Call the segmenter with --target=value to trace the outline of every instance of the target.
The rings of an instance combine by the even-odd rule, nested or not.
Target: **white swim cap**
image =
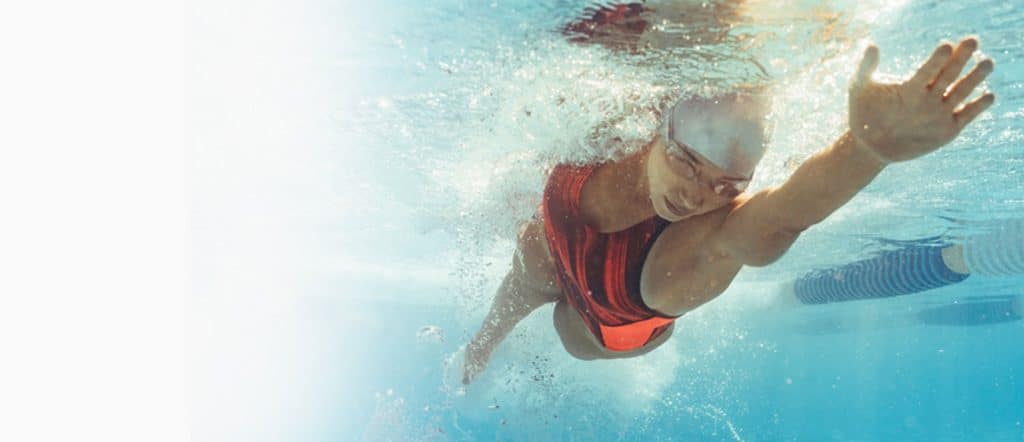
[[[720,168],[738,177],[751,178],[756,167],[763,155],[767,144],[762,120],[763,116],[753,114],[743,107],[752,101],[732,94],[725,97],[713,99],[698,97],[680,100],[667,112],[660,128],[661,136],[666,140],[671,140],[687,147]]]

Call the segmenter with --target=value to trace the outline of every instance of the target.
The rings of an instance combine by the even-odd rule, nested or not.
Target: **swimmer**
[[[919,158],[950,142],[996,99],[990,92],[968,101],[973,91],[994,68],[992,60],[983,60],[961,76],[979,42],[967,37],[955,45],[942,43],[909,80],[888,85],[871,79],[879,63],[879,48],[868,47],[851,81],[848,95],[849,127],[839,138],[804,162],[783,184],[751,193],[744,192],[767,145],[764,117],[767,107],[764,98],[738,92],[713,98],[685,98],[664,112],[662,126],[641,151],[619,160],[585,166],[557,165],[549,175],[539,215],[521,229],[512,263],[480,328],[466,348],[463,383],[471,383],[485,368],[494,350],[521,320],[543,304],[554,303],[554,326],[567,353],[582,360],[635,357],[651,351],[671,337],[676,319],[722,294],[743,266],[766,266],[778,260],[805,230],[820,222],[851,199],[890,164]]]

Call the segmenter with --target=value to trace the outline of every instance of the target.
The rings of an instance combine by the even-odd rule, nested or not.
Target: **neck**
[[[656,215],[653,204],[650,199],[650,190],[647,163],[651,150],[649,145],[641,151],[629,157],[624,161],[623,182],[622,188],[623,192],[622,199],[630,205],[630,213],[641,220],[650,218]]]
[[[643,150],[618,161],[606,163],[593,175],[600,200],[595,206],[600,208],[593,218],[600,230],[607,232],[621,231],[656,215],[654,208],[649,196],[649,182],[647,172],[647,161],[651,150],[649,146]]]

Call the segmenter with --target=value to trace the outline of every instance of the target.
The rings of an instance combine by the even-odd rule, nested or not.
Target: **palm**
[[[913,77],[902,83],[890,84],[875,82],[870,78],[878,63],[878,50],[874,46],[869,48],[851,85],[849,97],[850,128],[855,138],[886,162],[905,161],[924,155],[937,149],[954,139],[967,124],[994,102],[994,95],[987,94],[970,102],[962,103],[993,68],[991,60],[980,62],[966,75],[958,79],[960,73],[978,43],[973,39],[965,39],[955,50],[948,44],[940,45]]]

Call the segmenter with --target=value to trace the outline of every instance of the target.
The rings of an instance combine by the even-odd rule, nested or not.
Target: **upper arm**
[[[793,226],[786,222],[785,205],[778,204],[778,199],[785,196],[780,195],[777,188],[769,187],[749,196],[741,196],[733,202],[713,238],[715,246],[740,264],[752,266],[762,266],[770,264],[780,258],[797,239],[806,226]]]
[[[792,244],[802,231],[824,219],[848,201],[871,181],[884,167],[873,154],[858,146],[852,136],[847,131],[831,146],[814,154],[797,169],[781,186],[767,188],[745,199],[737,199],[723,222],[718,239],[721,248],[740,262],[749,265],[766,265],[778,259]]]
[[[540,293],[553,295],[559,293],[556,277],[556,271],[553,258],[549,251],[542,220],[534,219],[524,225],[521,229],[518,236],[516,253],[513,262],[513,271],[527,287]]]

